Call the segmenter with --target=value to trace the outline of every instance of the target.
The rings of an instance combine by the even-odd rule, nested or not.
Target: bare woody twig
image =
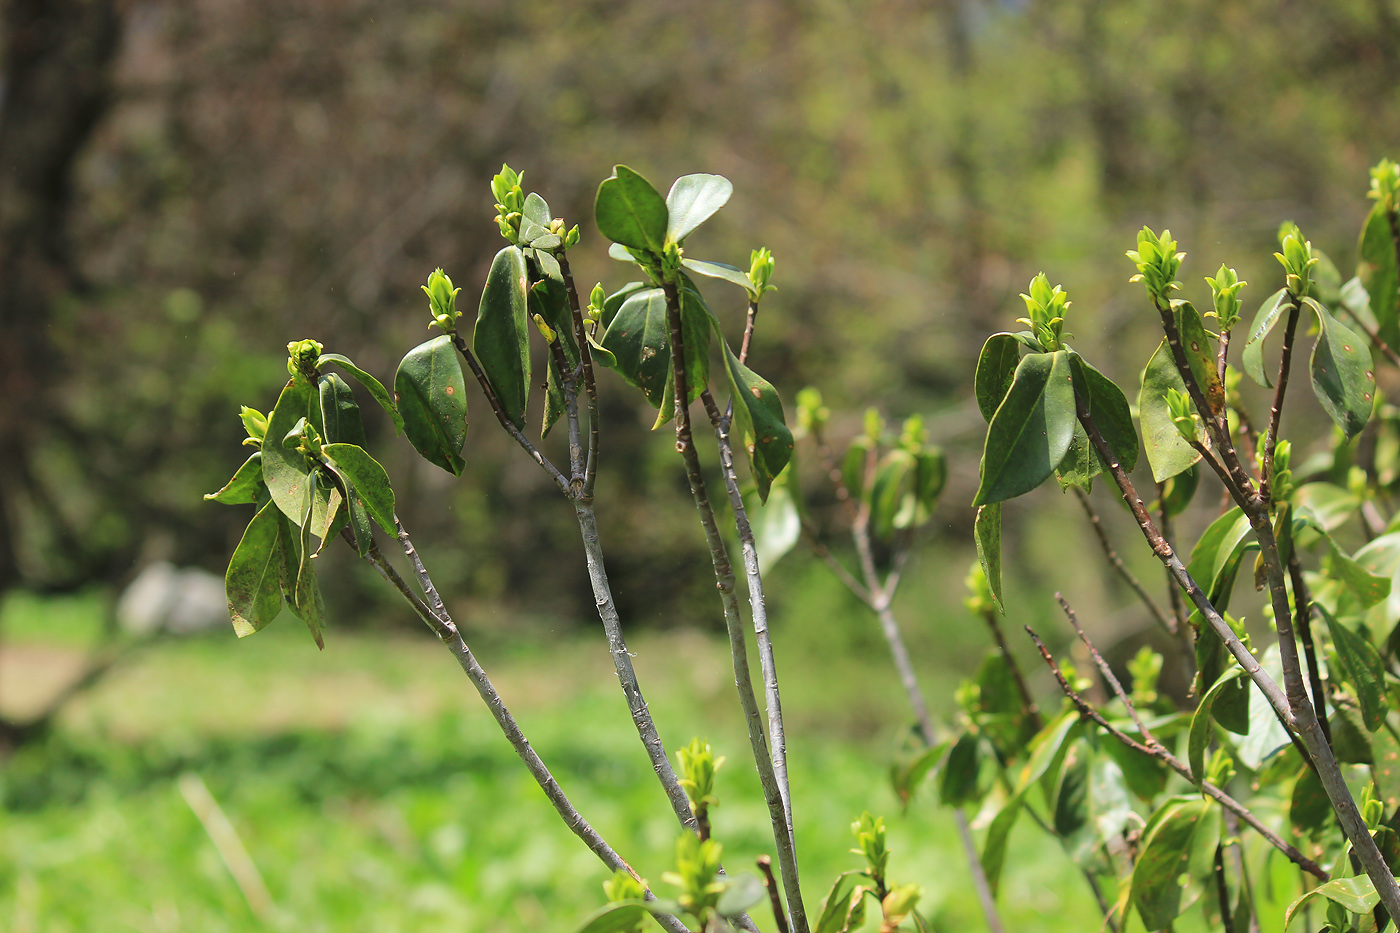
[[[1042,641],[1030,627],[1026,626],[1027,631],[1058,683],[1062,692],[1071,700],[1084,718],[1091,720],[1124,745],[1140,753],[1162,761],[1184,778],[1194,783],[1195,779],[1189,767],[1178,759],[1154,739],[1148,739],[1152,744],[1138,742],[1116,727],[1072,688]],[[1251,811],[1225,792],[1209,782],[1203,781],[1200,785],[1204,793],[1241,818],[1271,844],[1302,869],[1324,881],[1328,879],[1327,873],[1318,865],[1285,841],[1255,817]]]
[[[1264,440],[1264,446],[1260,476],[1260,496],[1266,504],[1270,501],[1273,465],[1278,436],[1279,421],[1289,378],[1292,349],[1301,306],[1301,298],[1289,292],[1289,299],[1293,303],[1288,315],[1283,339],[1279,371],[1267,429]]]
[[[580,302],[570,265],[565,251],[561,250],[555,254],[559,263],[569,300],[575,336],[582,364],[584,387],[587,398],[590,437],[588,446],[582,499],[591,500],[594,492],[599,445],[599,401],[592,359],[591,348],[585,328]]]
[[[375,545],[365,557],[385,580],[391,584],[446,645],[473,684],[509,742],[567,826],[611,871],[623,870],[640,881],[640,876],[601,836],[574,807],[527,739],[443,606],[442,602],[406,532],[400,523],[398,529],[399,539],[424,589],[432,608],[419,597]],[[670,914],[659,914],[656,919],[671,933],[686,933],[687,927]],[[655,898],[648,889],[647,899]],[[353,538],[346,541],[353,547]]]
[[[1108,538],[1100,518],[1086,492],[1078,486],[1074,486],[1074,492],[1089,520],[1106,558],[1124,581],[1148,610],[1156,621],[1166,632],[1174,637],[1178,635],[1178,626],[1175,620],[1169,617],[1162,611],[1116,552]]]
[[[733,569],[709,499],[691,429],[679,293],[676,284],[667,282],[662,285],[667,305],[672,363],[676,426],[676,446],[684,461],[689,486],[706,537],[729,637],[736,686],[746,721],[752,753],[767,805],[794,933],[810,933],[801,896],[792,837],[788,830],[789,822],[769,751],[749,671],[746,642],[738,606]]]
[[[768,894],[771,908],[779,933],[790,933],[777,882],[773,875],[771,858],[767,854],[758,856],[756,863],[763,875],[764,884]]]

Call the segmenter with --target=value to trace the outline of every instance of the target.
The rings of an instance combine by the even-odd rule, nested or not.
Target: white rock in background
[[[163,630],[182,634],[196,632],[226,624],[228,619],[224,582],[220,577],[198,568],[178,568],[167,562],[160,561],[147,566],[121,595],[117,607],[117,619],[123,630],[134,635],[150,635]]]

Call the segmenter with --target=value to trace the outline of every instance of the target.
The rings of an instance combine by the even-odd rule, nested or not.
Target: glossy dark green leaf
[[[979,355],[975,377],[975,392],[979,408],[985,420],[989,422],[1004,399],[1011,386],[1020,358],[1020,344],[1016,337],[1007,333],[997,333],[988,338]]]
[[[247,527],[231,558],[226,575],[226,593],[230,619],[239,638],[258,632],[276,618],[282,607],[280,576],[283,564],[279,535],[281,519],[279,509],[270,501],[258,511]]]
[[[1102,471],[1100,459],[1082,425],[1076,421],[1070,443],[1065,456],[1055,470],[1055,474],[1062,490],[1076,486],[1087,492],[1092,492],[1092,482]]]
[[[1349,439],[1361,431],[1371,416],[1376,386],[1368,340],[1335,319],[1321,304],[1310,298],[1303,298],[1304,303],[1318,316],[1321,332],[1312,352],[1310,370],[1312,387],[1324,409]]]
[[[1123,772],[1115,760],[1101,754],[1095,755],[1088,741],[1080,740],[1067,754],[1056,791],[1053,824],[1067,852],[1073,860],[1086,867],[1098,864],[1104,841],[1120,836],[1131,817],[1131,804]]]
[[[1353,914],[1369,914],[1379,903],[1379,898],[1369,877],[1361,874],[1355,877],[1335,879],[1327,882],[1307,892],[1292,902],[1285,912],[1284,929],[1286,933],[1297,913],[1310,901],[1319,897],[1332,901]]]
[[[395,390],[407,437],[421,456],[455,475],[460,475],[464,465],[461,453],[467,430],[467,400],[461,364],[450,336],[442,335],[418,345],[404,357],[396,373]]]
[[[345,443],[363,447],[367,441],[359,407],[350,386],[337,374],[329,373],[321,376],[318,382],[319,401],[324,429],[321,436],[325,443]]]
[[[204,499],[231,505],[255,503],[258,489],[262,482],[261,451],[256,451],[241,465],[230,480],[217,492],[204,495]]]
[[[1369,295],[1370,309],[1377,324],[1382,340],[1393,347],[1400,344],[1400,311],[1397,307],[1400,291],[1397,287],[1400,280],[1396,264],[1395,246],[1388,219],[1382,205],[1378,202],[1369,213],[1360,236],[1358,248],[1359,258],[1358,277]]]
[[[323,447],[323,454],[352,485],[354,492],[376,523],[388,534],[396,534],[395,517],[395,497],[386,472],[381,465],[360,447],[344,444],[328,444]]]
[[[671,242],[680,242],[724,206],[732,195],[733,185],[727,178],[718,175],[700,173],[682,176],[676,179],[664,202],[669,216],[664,238]]]
[[[1092,755],[1088,742],[1082,739],[1067,750],[1054,795],[1051,823],[1056,835],[1065,843],[1075,861],[1080,861],[1077,852],[1070,848],[1070,840],[1090,824],[1089,803],[1089,778]]]
[[[1293,832],[1306,838],[1317,839],[1335,827],[1335,817],[1326,791],[1313,768],[1305,766],[1301,770],[1290,795],[1289,818]]]
[[[338,365],[365,388],[379,405],[390,415],[394,423],[396,432],[403,431],[403,421],[390,394],[376,378],[358,367],[348,358],[340,354],[322,354],[317,361],[317,369],[328,363]]]
[[[1248,517],[1237,507],[1233,507],[1215,520],[1201,536],[1191,553],[1188,571],[1222,612],[1228,603],[1229,589],[1234,579],[1233,571],[1237,566],[1239,557],[1248,549],[1257,548],[1257,542],[1248,536],[1251,529]]]
[[[633,291],[626,296],[613,318],[603,338],[602,345],[613,354],[617,364],[617,370],[629,384],[641,389],[652,406],[659,409],[667,392],[672,391],[666,382],[669,369],[669,330],[665,294],[659,287]]]
[[[1265,339],[1287,312],[1293,307],[1286,288],[1277,291],[1264,300],[1251,323],[1242,354],[1242,360],[1245,371],[1257,384],[1272,389],[1273,384],[1266,370],[1263,354]]]
[[[1071,352],[1070,357],[1074,388],[1084,400],[1095,425],[1124,471],[1131,472],[1136,466],[1139,449],[1138,438],[1129,404],[1123,392],[1111,381],[1076,353]]]
[[[977,554],[987,581],[989,590],[998,609],[1005,613],[1002,595],[1001,564],[1001,503],[993,503],[977,509],[974,529]]]
[[[1241,679],[1246,676],[1244,670],[1234,666],[1214,682],[1202,698],[1193,715],[1189,734],[1188,757],[1190,768],[1198,790],[1205,778],[1205,753],[1213,734],[1212,723],[1212,708],[1217,699],[1227,693],[1239,690]],[[1247,690],[1248,684],[1246,680],[1244,685]]]
[[[976,801],[978,797],[979,783],[982,767],[982,753],[980,738],[974,733],[964,732],[951,747],[946,758],[939,767],[938,773],[940,802],[946,806],[962,806]]]
[[[1139,398],[1139,413],[1144,448],[1156,482],[1161,482],[1193,466],[1202,457],[1181,436],[1173,420],[1166,401],[1169,388],[1185,393],[1185,384],[1176,368],[1169,345],[1164,338],[1151,358],[1143,374]],[[1198,441],[1205,442],[1204,428],[1198,432]]]
[[[724,263],[683,258],[682,265],[689,270],[697,274],[727,281],[748,291],[751,285],[747,272],[729,264]]]
[[[794,447],[793,435],[786,425],[781,400],[773,386],[742,363],[721,337],[722,350],[733,403],[732,437],[741,443],[748,456],[750,467],[760,498],[766,501],[772,481],[788,463]]]
[[[1156,759],[1142,754],[1115,741],[1104,743],[1103,749],[1118,765],[1123,775],[1125,786],[1135,796],[1144,801],[1154,800],[1166,787],[1168,775],[1165,765]]]
[[[472,348],[510,422],[523,429],[531,372],[529,331],[533,326],[528,317],[528,278],[525,258],[520,249],[508,246],[500,251],[493,260],[481,298],[477,319],[472,336]]]
[[[322,428],[318,393],[307,383],[297,377],[287,384],[269,418],[267,441],[262,449],[262,466],[263,478],[274,501],[285,515],[300,527],[304,517],[305,497],[309,473],[305,456],[298,451],[284,446],[282,440],[305,418],[319,433]],[[323,489],[313,510],[313,527],[325,527],[327,491]]]
[[[306,557],[307,551],[304,546],[305,536],[292,521],[283,516],[280,520],[279,539],[283,562],[279,579],[283,598],[292,612],[306,624],[318,647],[324,649],[323,631],[325,624],[324,600],[315,574]]]
[[[528,307],[532,319],[537,313],[555,331],[566,365],[571,372],[577,369],[580,357],[574,331],[574,323],[565,285],[560,281],[547,277],[535,283],[528,293]],[[546,396],[541,429],[541,437],[547,437],[552,427],[564,413],[567,406],[563,388],[564,375],[560,373],[551,350],[546,357]]]
[[[1218,835],[1219,810],[1208,800],[1197,797],[1187,799],[1177,798],[1167,801],[1151,821],[1132,876],[1131,895],[1146,930],[1167,929],[1182,912],[1193,904],[1203,894],[1202,869],[1196,856],[1207,836]],[[1210,838],[1212,852],[1215,840]]]
[[[1172,517],[1180,515],[1191,502],[1199,485],[1200,465],[1196,464],[1166,480],[1158,507]]]
[[[753,874],[742,872],[726,878],[726,888],[721,894],[716,904],[716,912],[722,917],[737,917],[767,898],[767,889],[761,880]]]
[[[1225,408],[1225,391],[1218,374],[1215,348],[1200,315],[1189,301],[1174,299],[1172,306],[1185,356],[1197,384],[1201,389],[1212,412],[1218,415]]]
[[[1250,682],[1229,675],[1232,670],[1238,671],[1234,659],[1212,626],[1205,624],[1198,612],[1191,615],[1191,625],[1199,627],[1195,645],[1197,675],[1195,685],[1198,692],[1204,693],[1217,686],[1221,688],[1212,698],[1209,717],[1225,729],[1238,735],[1247,735],[1250,727]]]
[[[1049,477],[1067,453],[1076,418],[1068,351],[1061,350],[1051,354],[1030,354],[1019,363],[1011,388],[990,422],[983,452],[981,483],[972,504],[978,506],[1013,498],[1035,489]]]
[[[1385,685],[1385,666],[1380,654],[1365,636],[1352,630],[1332,616],[1324,606],[1315,602],[1314,607],[1326,622],[1342,670],[1333,673],[1341,676],[1337,678],[1352,686],[1360,703],[1362,720],[1368,731],[1375,732],[1384,722],[1388,707]]]
[[[668,210],[666,202],[652,185],[642,176],[626,166],[618,165],[614,167],[614,174],[600,184],[595,201],[595,220],[600,233],[608,239],[629,249],[659,254],[663,251],[668,229]]]

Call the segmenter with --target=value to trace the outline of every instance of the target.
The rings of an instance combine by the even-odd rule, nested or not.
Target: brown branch
[[[1323,736],[1331,745],[1331,734],[1325,706],[1326,695],[1323,688],[1311,626],[1311,597],[1303,575],[1301,564],[1295,549],[1288,557],[1288,571],[1293,590],[1295,613],[1295,622],[1301,641],[1313,698],[1313,704]]]
[[[772,861],[770,856],[764,854],[757,858],[756,863],[762,874],[777,928],[779,933],[790,933],[778,886],[772,871]]]
[[[1293,343],[1301,307],[1301,297],[1290,293],[1288,297],[1293,302],[1285,328],[1279,370],[1266,433],[1260,475],[1260,497],[1266,505],[1271,501],[1272,472],[1281,411],[1289,379]]]
[[[1400,367],[1400,355],[1381,336],[1378,330],[1344,305],[1341,307],[1346,311],[1348,316],[1365,334],[1376,348],[1380,350],[1395,366]]]
[[[1174,637],[1178,635],[1178,626],[1175,620],[1170,618],[1161,610],[1117,554],[1108,538],[1100,518],[1087,493],[1078,486],[1073,486],[1074,492],[1091,524],[1105,557],[1123,580],[1138,597],[1162,628]]]
[[[747,309],[746,324],[738,359],[742,363],[746,362],[750,349],[752,336],[754,331],[758,309],[758,302],[750,298]]]
[[[1082,717],[1092,721],[1125,746],[1139,753],[1161,761],[1185,779],[1195,784],[1195,778],[1189,767],[1154,739],[1150,739],[1151,745],[1139,742],[1117,728],[1072,688],[1039,637],[1030,627],[1026,626],[1027,631],[1055,678],[1061,690],[1079,710]],[[1328,874],[1318,865],[1284,840],[1263,823],[1246,807],[1221,789],[1207,781],[1201,781],[1200,786],[1202,791],[1245,822],[1299,867],[1323,881],[1328,880]]]
[[[999,623],[997,611],[993,606],[982,613],[984,620],[988,626],[999,651],[1012,676],[1022,703],[1022,711],[1037,733],[1044,727],[1038,708],[1029,690],[1021,670],[1010,650]]]
[[[566,252],[561,249],[556,255],[569,299],[575,336],[582,364],[584,385],[587,401],[590,434],[583,490],[581,494],[584,499],[591,500],[594,492],[599,445],[599,400],[590,346],[583,318],[580,301]]]

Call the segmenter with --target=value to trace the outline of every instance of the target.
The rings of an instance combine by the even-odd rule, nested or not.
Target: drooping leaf
[[[670,358],[669,326],[664,291],[658,287],[630,292],[621,303],[602,340],[603,346],[611,352],[616,360],[617,370],[629,384],[641,389],[652,406],[659,409],[666,394],[671,391],[667,381]]]
[[[1385,683],[1385,667],[1379,653],[1367,638],[1349,628],[1331,615],[1325,607],[1315,601],[1314,607],[1327,623],[1342,671],[1334,672],[1353,688],[1360,703],[1362,720],[1368,731],[1374,732],[1383,725],[1388,708]]]
[[[668,217],[664,238],[670,242],[680,242],[724,206],[732,195],[733,185],[727,178],[718,175],[700,173],[682,176],[676,179],[665,200]]]
[[[1084,400],[1095,425],[1124,471],[1131,472],[1136,465],[1139,448],[1137,432],[1134,427],[1130,406],[1123,392],[1111,381],[1076,353],[1071,352],[1070,357],[1074,388]]]
[[[329,373],[321,376],[318,382],[319,400],[324,428],[322,438],[327,443],[344,443],[365,446],[366,438],[359,407],[349,385],[336,373]]]
[[[238,469],[230,480],[217,492],[204,495],[204,499],[231,505],[255,503],[259,486],[263,484],[261,463],[262,455],[261,451],[255,451]]]
[[[1151,358],[1143,374],[1139,398],[1139,410],[1144,448],[1151,468],[1154,481],[1162,482],[1193,466],[1202,457],[1181,436],[1172,418],[1166,399],[1170,389],[1185,393],[1185,384],[1176,368],[1170,348],[1164,338]],[[1206,439],[1203,427],[1198,431],[1197,440],[1205,444]]]
[[[1010,388],[1020,359],[1020,344],[1016,337],[1007,333],[997,333],[988,338],[979,355],[975,377],[975,392],[979,408],[985,420],[989,422],[1002,402]]]
[[[960,806],[977,800],[982,766],[981,739],[976,733],[963,732],[952,746],[938,770],[940,802],[946,806]]]
[[[283,561],[279,578],[283,598],[292,612],[307,625],[318,647],[324,649],[323,631],[325,623],[325,613],[323,597],[314,572],[309,565],[305,545],[306,533],[298,529],[291,520],[282,515],[279,530],[279,540]],[[306,564],[306,573],[301,571]]]
[[[229,612],[235,631],[240,638],[259,631],[276,618],[282,607],[280,576],[283,563],[279,535],[281,518],[278,506],[270,502],[258,511],[247,527],[231,558],[226,575],[226,593]]]
[[[472,338],[472,348],[507,416],[516,427],[523,428],[531,374],[529,331],[532,326],[528,313],[528,277],[525,258],[519,247],[508,246],[497,253],[492,263],[482,295]]]
[[[682,258],[682,265],[694,273],[727,281],[747,291],[751,285],[747,272],[729,264],[717,262]]]
[[[1123,772],[1113,758],[1094,754],[1089,743],[1081,739],[1067,754],[1057,790],[1052,824],[1073,861],[1087,867],[1096,863],[1105,841],[1120,835],[1130,819],[1131,805]]]
[[[1082,425],[1076,421],[1070,443],[1065,456],[1054,471],[1062,490],[1077,486],[1087,492],[1092,492],[1092,481],[1102,472],[1100,459]]]
[[[1400,298],[1400,273],[1397,269],[1394,241],[1387,216],[1382,204],[1378,202],[1369,213],[1361,233],[1358,248],[1359,257],[1358,278],[1369,295],[1370,309],[1378,327],[1381,339],[1394,348],[1400,340],[1400,310],[1396,307]]]
[[[561,280],[545,277],[531,286],[528,296],[528,308],[532,319],[537,313],[554,331],[566,365],[571,373],[577,368],[580,359],[566,287]],[[567,405],[563,389],[564,374],[560,372],[552,350],[546,355],[546,398],[542,420],[541,437],[547,437],[552,427],[565,412]]]
[[[983,452],[981,483],[972,504],[978,506],[1013,498],[1036,488],[1048,478],[1066,455],[1076,421],[1073,389],[1068,351],[1061,350],[1051,354],[1030,354],[1020,361],[1011,387],[990,422]]]
[[[1202,849],[1210,848],[1212,855],[1218,833],[1219,811],[1211,801],[1198,797],[1172,799],[1166,802],[1149,823],[1131,881],[1131,896],[1147,930],[1165,929],[1205,892],[1204,880],[1209,874],[1211,858],[1201,858]]]
[[[392,535],[396,533],[394,518],[395,508],[395,497],[386,472],[381,465],[360,447],[344,444],[328,444],[323,447],[323,454],[352,485],[354,492],[375,522],[387,533]]]
[[[769,571],[798,541],[801,535],[801,518],[793,495],[786,482],[773,482],[766,503],[760,500],[756,491],[744,495],[747,516],[752,530],[761,572],[766,575]]]
[[[1107,753],[1118,765],[1123,775],[1125,785],[1133,795],[1144,801],[1150,801],[1156,798],[1166,787],[1168,775],[1165,765],[1156,759],[1142,754],[1117,742],[1108,742],[1103,747]]]
[[[1212,707],[1217,699],[1227,692],[1239,691],[1241,678],[1246,676],[1242,668],[1233,667],[1214,682],[1202,698],[1193,715],[1189,736],[1189,765],[1198,790],[1205,778],[1205,753],[1213,732],[1212,725]],[[1243,688],[1248,689],[1248,681],[1244,681]]]
[[[460,475],[464,465],[461,453],[467,430],[467,408],[465,384],[460,362],[450,335],[442,335],[418,345],[404,357],[396,373],[395,390],[407,437],[414,447],[424,458],[455,475]]]
[[[1296,915],[1308,902],[1319,896],[1339,905],[1349,912],[1355,914],[1369,914],[1379,903],[1379,898],[1369,877],[1363,874],[1356,877],[1333,879],[1303,894],[1289,905],[1285,914],[1285,933]]]
[[[1002,594],[1001,565],[1001,504],[997,502],[977,508],[974,528],[976,549],[991,595],[998,609],[1004,613]]]
[[[623,164],[614,167],[614,174],[600,184],[595,201],[595,220],[600,233],[608,239],[629,249],[659,254],[663,251],[667,236],[668,220],[668,208],[666,202],[652,185],[643,176]]]
[[[1382,576],[1371,573],[1362,563],[1343,552],[1330,534],[1323,533],[1330,550],[1330,565],[1333,578],[1342,583],[1356,598],[1361,609],[1368,609],[1386,599],[1390,594],[1392,582],[1388,576]]]
[[[403,421],[393,400],[389,393],[378,379],[361,369],[348,358],[340,354],[320,354],[316,364],[318,369],[329,362],[338,365],[365,388],[379,405],[391,416],[395,426],[396,433],[403,431]]]
[[[1201,536],[1191,553],[1188,571],[1191,576],[1203,589],[1220,611],[1224,611],[1229,601],[1229,591],[1239,559],[1245,551],[1259,546],[1249,535],[1251,526],[1248,517],[1237,507],[1233,507],[1215,520]]]
[[[1302,299],[1318,316],[1321,332],[1311,354],[1310,369],[1312,387],[1324,409],[1349,439],[1361,431],[1371,415],[1375,390],[1373,364],[1367,340],[1335,319],[1321,304],[1310,298]]]
[[[792,454],[794,443],[791,431],[787,428],[781,402],[773,386],[742,363],[721,337],[721,343],[733,404],[733,417],[731,436],[739,441],[747,453],[751,470],[760,498],[766,501],[773,480],[787,464]]]
[[[1020,814],[1023,804],[1022,795],[1017,794],[1006,802],[990,824],[981,856],[983,869],[994,897],[999,889],[999,882],[1005,863],[1010,834]]]
[[[891,766],[890,774],[892,788],[900,799],[901,803],[907,807],[914,794],[927,776],[947,752],[950,742],[946,740],[933,746],[923,746],[911,757],[897,759]]]
[[[305,495],[309,474],[306,457],[296,449],[284,446],[283,439],[294,430],[299,422],[305,419],[319,432],[321,420],[317,394],[309,384],[295,377],[283,390],[276,406],[270,414],[265,443],[261,451],[263,478],[273,499],[283,513],[300,527],[303,521],[305,509]],[[313,510],[313,526],[324,527],[326,523],[327,490],[322,489]]]
[[[1250,326],[1242,354],[1243,365],[1247,374],[1258,384],[1267,388],[1272,388],[1273,384],[1266,370],[1263,357],[1264,341],[1284,315],[1293,308],[1286,288],[1281,288],[1263,301]]]
[[[1201,389],[1212,412],[1218,416],[1223,411],[1225,404],[1225,391],[1218,375],[1215,351],[1200,315],[1189,301],[1174,299],[1171,304],[1176,321],[1183,351],[1196,382]]]

